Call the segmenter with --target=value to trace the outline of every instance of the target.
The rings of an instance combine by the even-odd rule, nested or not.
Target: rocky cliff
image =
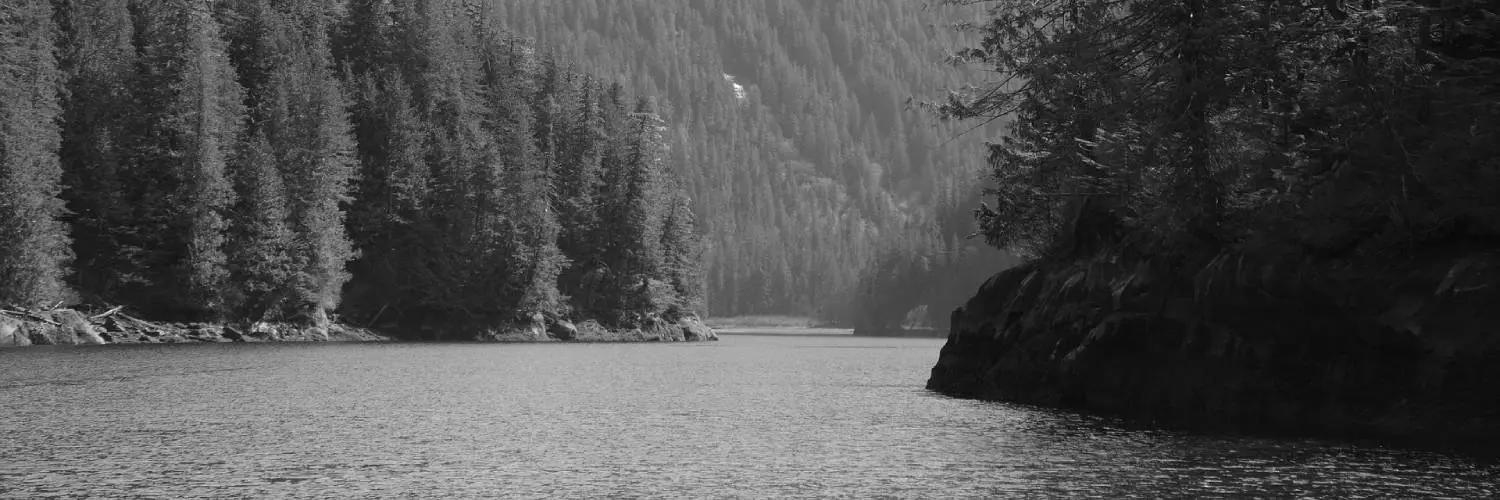
[[[1107,256],[1063,262],[1029,264],[994,275],[966,305],[954,311],[948,339],[927,388],[955,396],[1012,401],[1113,414],[1149,423],[1200,429],[1372,437],[1423,444],[1500,444],[1500,308],[1500,254],[1471,248],[1437,250],[1397,263],[1332,263],[1227,253],[1190,266],[1145,256]]]

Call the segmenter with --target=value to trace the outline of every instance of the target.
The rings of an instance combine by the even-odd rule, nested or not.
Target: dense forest
[[[523,321],[541,316],[589,319],[625,328],[704,310],[698,229],[689,195],[673,171],[674,116],[649,96],[632,100],[623,86],[573,69],[506,31],[496,11],[478,3],[411,0],[17,0],[0,5],[0,258],[0,305],[50,308],[62,303],[121,304],[163,319],[326,322],[335,311],[356,322]]]
[[[949,118],[985,120],[1014,116],[1013,133],[989,152],[996,189],[979,215],[989,242],[1034,257],[1062,259],[1108,251],[1179,258],[1188,267],[1206,265],[1234,251],[1265,260],[1367,261],[1402,257],[1435,245],[1471,245],[1500,239],[1500,63],[1500,16],[1493,3],[1477,0],[1438,1],[1154,2],[1071,0],[1036,2],[979,2],[959,0],[949,4],[988,7],[987,20],[964,27],[983,41],[957,54],[956,61],[989,70],[999,77],[936,104]]]
[[[351,318],[491,313],[502,310],[599,313],[625,307],[614,298],[629,288],[634,308],[692,310],[716,315],[795,314],[847,324],[880,297],[912,295],[904,275],[966,259],[965,269],[991,269],[1005,257],[964,240],[971,224],[949,220],[972,204],[984,146],[1004,125],[942,124],[909,101],[960,86],[972,72],[940,61],[976,38],[947,27],[975,17],[977,9],[933,9],[919,2],[445,1],[58,0],[20,3],[6,11],[6,83],[6,91],[6,175],[22,178],[5,189],[23,189],[5,216],[17,225],[14,254],[5,301],[16,303],[124,303],[172,317],[294,315],[338,309]],[[913,296],[898,299],[908,311],[930,302],[940,311],[953,304]]]
[[[973,246],[940,233],[939,219],[977,194],[985,141],[995,139],[1003,124],[945,124],[908,102],[959,87],[975,78],[972,71],[941,63],[951,51],[979,40],[970,33],[950,29],[954,23],[979,19],[982,9],[935,8],[910,0],[640,1],[581,0],[560,2],[497,0],[505,26],[591,72],[613,76],[634,93],[663,96],[670,104],[672,167],[683,178],[703,232],[709,309],[713,315],[800,314],[846,323],[864,315],[849,309],[875,284],[892,284],[890,266],[911,266]],[[970,231],[970,204],[959,210],[963,233]],[[981,247],[971,255],[1003,260],[1002,254]],[[902,290],[884,289],[879,293],[900,295]],[[901,299],[912,308],[924,302]],[[937,304],[945,311],[958,303]]]
[[[994,276],[954,314],[951,334],[927,387],[947,394],[1089,410],[1155,425],[1387,439],[1404,444],[1494,449],[1500,373],[1500,175],[1500,6],[1492,0],[1170,0],[1043,0],[1031,2],[954,0],[988,7],[987,20],[963,27],[983,39],[954,60],[991,71],[984,83],[931,103],[952,118],[981,121],[1013,116],[1009,137],[989,150],[994,190],[977,212],[987,241],[1029,257],[1026,262]]]

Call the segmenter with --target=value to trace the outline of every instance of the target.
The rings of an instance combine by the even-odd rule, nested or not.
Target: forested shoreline
[[[983,120],[1014,116],[1012,134],[989,150],[995,187],[976,213],[988,242],[1029,257],[1027,263],[994,276],[954,316],[954,327],[927,387],[950,394],[1085,409],[1161,424],[1200,428],[1371,437],[1425,446],[1489,447],[1498,442],[1500,327],[1500,195],[1500,10],[1483,1],[1392,1],[1218,2],[1191,0],[999,2],[951,1],[988,6],[990,19],[966,27],[984,35],[983,42],[956,54],[955,61],[990,68],[998,78],[932,104],[951,118]]]
[[[665,162],[670,153],[661,104],[569,67],[498,27],[489,8],[474,2],[290,0],[19,0],[0,11],[0,235],[0,304],[18,308],[121,305],[146,317],[190,321],[326,323],[332,313],[358,324],[523,324],[559,320],[593,320],[609,328],[645,328],[698,315],[704,308],[699,239],[687,194]]]

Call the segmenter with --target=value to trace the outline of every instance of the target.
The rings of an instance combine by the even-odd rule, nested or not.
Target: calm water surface
[[[1144,496],[1489,497],[1500,495],[1500,466],[1459,457],[1307,441],[1236,439],[1122,429],[1100,419],[1011,405],[948,399],[922,390],[942,340],[729,334],[719,343],[590,345],[393,344],[118,346],[0,350],[0,498],[99,497],[577,497],[582,496],[673,497],[895,496],[899,497],[1090,496],[1115,498]]]

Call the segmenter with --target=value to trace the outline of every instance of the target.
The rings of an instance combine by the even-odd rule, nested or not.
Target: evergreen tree
[[[288,223],[289,215],[287,190],[270,145],[263,134],[257,134],[246,143],[235,165],[235,181],[238,197],[231,233],[230,258],[231,277],[237,293],[231,309],[236,317],[256,321],[281,312],[285,302],[291,299],[290,284],[294,282],[296,270],[292,264],[296,241]]]
[[[318,320],[338,305],[343,285],[348,279],[347,266],[355,254],[345,230],[345,215],[341,205],[347,201],[356,171],[354,140],[341,84],[335,77],[326,8],[321,1],[285,2],[273,7],[264,0],[242,0],[225,14],[239,21],[232,51],[247,91],[253,127],[266,139],[287,184],[291,226],[299,243],[291,252],[297,271],[290,276],[288,304],[306,319]]]
[[[353,115],[361,160],[359,187],[350,215],[350,230],[361,256],[354,266],[355,285],[351,289],[370,310],[364,313],[372,315],[393,303],[403,304],[415,301],[421,288],[442,285],[431,281],[429,273],[417,272],[426,260],[421,256],[428,251],[435,237],[433,229],[426,221],[426,208],[430,196],[431,172],[425,160],[429,140],[412,104],[410,91],[397,73],[387,72],[380,76],[366,74],[355,77],[359,83]]]
[[[662,276],[672,287],[676,301],[671,305],[675,310],[668,315],[702,314],[704,306],[704,286],[701,265],[701,246],[689,200],[685,192],[674,184],[663,228],[661,245],[663,252]]]
[[[555,155],[554,132],[545,120],[537,120],[530,98],[540,91],[531,89],[534,67],[527,50],[512,38],[502,44],[507,52],[503,62],[492,60],[490,75],[485,82],[492,97],[488,107],[491,111],[490,128],[499,146],[498,157],[503,166],[501,175],[505,185],[489,192],[502,193],[502,199],[492,208],[498,210],[497,219],[506,221],[508,232],[499,246],[509,269],[508,280],[518,289],[505,306],[526,313],[555,313],[560,305],[557,279],[567,262],[556,245],[561,229],[552,209]]]
[[[137,181],[126,189],[128,201],[137,210],[127,224],[130,242],[141,254],[127,272],[142,279],[137,305],[175,315],[200,316],[221,314],[227,274],[224,246],[226,224],[223,215],[232,201],[232,188],[226,176],[226,161],[243,128],[242,88],[238,85],[216,22],[204,6],[189,2],[143,2],[135,6],[135,43],[139,57],[133,89],[134,107],[127,175]]]
[[[654,101],[642,97],[627,119],[627,135],[622,158],[613,165],[611,189],[606,198],[605,231],[611,233],[606,260],[611,278],[611,292],[616,302],[612,309],[626,315],[620,320],[628,325],[644,315],[659,313],[669,300],[669,286],[658,279],[663,259],[661,244],[665,205],[662,184],[664,163],[667,151],[664,135],[664,122],[657,113]]]
[[[297,260],[301,267],[296,286],[299,308],[317,318],[337,307],[343,286],[348,279],[347,265],[356,255],[345,229],[345,213],[341,205],[350,199],[349,192],[356,173],[354,141],[350,127],[346,100],[339,81],[334,76],[331,53],[321,12],[310,7],[307,11],[294,13],[295,27],[302,36],[289,37],[300,50],[293,51],[289,64],[275,73],[277,110],[272,111],[269,126],[285,175],[292,183],[294,227],[303,246]]]
[[[124,273],[133,255],[122,240],[131,210],[123,196],[128,179],[123,176],[122,161],[128,145],[132,76],[135,66],[135,51],[131,43],[134,30],[126,0],[69,1],[53,2],[56,18],[62,26],[59,55],[67,83],[62,146],[59,155],[64,173],[64,198],[67,202],[75,259],[74,283],[86,300],[116,301],[116,287],[131,279]]]
[[[0,9],[0,234],[5,235],[0,240],[0,303],[28,306],[50,306],[70,298],[70,292],[64,282],[70,255],[68,233],[59,218],[65,208],[59,198],[61,173],[57,154],[60,138],[59,124],[61,112],[58,99],[62,76],[53,53],[56,31],[49,2],[41,0],[23,0]]]
[[[600,230],[600,212],[595,208],[603,189],[601,174],[601,161],[607,140],[595,82],[586,75],[579,84],[576,101],[559,105],[571,104],[573,112],[563,115],[572,117],[560,124],[564,131],[556,147],[556,192],[553,208],[562,227],[557,246],[572,263],[561,275],[559,285],[563,293],[572,297],[577,308],[590,309],[597,286],[586,286],[585,277],[599,274],[601,265],[600,242],[596,238]]]

